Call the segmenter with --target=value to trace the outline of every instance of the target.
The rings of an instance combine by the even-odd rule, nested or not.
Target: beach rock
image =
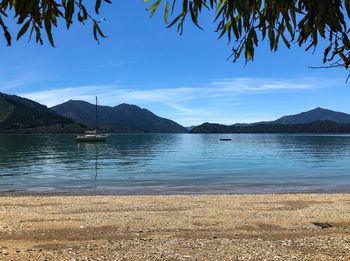
[[[334,227],[330,224],[328,223],[312,222],[313,225],[314,223],[314,225],[322,228],[323,229],[330,228]]]

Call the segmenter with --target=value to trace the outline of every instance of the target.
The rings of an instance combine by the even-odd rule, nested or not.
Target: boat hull
[[[107,136],[97,135],[99,136],[76,136],[76,141],[79,142],[105,142],[107,140]]]

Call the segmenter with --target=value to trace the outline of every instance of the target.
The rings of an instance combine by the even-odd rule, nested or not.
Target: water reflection
[[[350,136],[338,135],[340,136],[332,135],[296,135],[290,136],[280,135],[272,136],[279,148],[278,149],[283,156],[291,158],[297,158],[303,161],[310,161],[331,164],[335,161],[344,160],[348,160],[350,155]]]
[[[118,165],[126,167],[132,167],[136,166],[141,167],[144,165],[145,161],[150,160],[158,155],[160,151],[165,151],[163,150],[171,145],[171,144],[176,146],[177,135],[173,135],[150,134],[126,134],[122,135],[113,135],[108,148],[104,153],[107,154],[104,156],[111,155],[109,158],[119,159],[116,162]]]
[[[101,146],[101,143],[77,143],[77,147],[79,152],[83,151],[85,153],[94,153],[94,160],[92,169],[94,170],[94,174],[95,188],[98,175],[98,171],[99,153],[99,146]]]
[[[208,193],[214,190],[223,193],[245,191],[251,189],[269,192],[276,192],[283,187],[292,191],[299,191],[312,188],[317,190],[338,188],[342,185],[350,185],[350,136],[294,135],[244,135],[240,134],[214,135],[209,134],[199,135],[177,134],[117,134],[111,136],[107,143],[76,143],[72,135],[0,135],[0,191],[19,190],[34,190],[69,191],[76,190],[104,192],[108,189],[114,189],[117,193],[127,190],[133,193],[141,191],[147,193],[155,192]],[[230,142],[219,141],[223,137],[232,138]]]

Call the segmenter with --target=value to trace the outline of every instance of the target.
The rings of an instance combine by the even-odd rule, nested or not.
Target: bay
[[[35,193],[70,194],[200,194],[247,193],[350,192],[350,135],[264,134],[112,134],[106,143],[77,143],[72,135],[0,135],[0,193]],[[222,138],[233,139],[229,141],[221,141]]]

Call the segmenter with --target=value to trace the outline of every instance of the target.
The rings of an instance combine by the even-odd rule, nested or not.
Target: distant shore
[[[307,193],[301,194],[220,195],[136,196],[2,196],[0,203],[0,260],[220,260],[309,260],[347,260],[350,249],[350,194],[320,194]]]

